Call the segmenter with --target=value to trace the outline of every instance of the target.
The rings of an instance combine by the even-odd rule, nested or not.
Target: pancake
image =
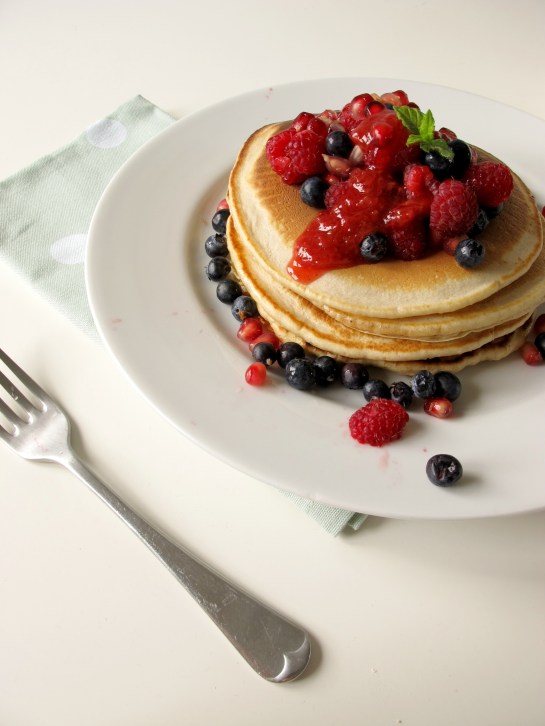
[[[535,309],[545,300],[545,251],[543,247],[543,221],[528,187],[513,173],[514,188],[500,215],[479,236],[487,251],[485,261],[475,269],[464,269],[443,250],[410,262],[394,259],[331,270],[306,285],[296,280],[287,270],[295,241],[319,212],[301,202],[298,186],[285,184],[270,166],[265,153],[266,140],[286,125],[272,124],[255,132],[242,147],[230,176],[228,195],[230,212],[226,235],[234,273],[255,301],[260,313],[281,340],[299,342],[312,355],[332,355],[341,361],[355,360],[410,375],[422,368],[457,371],[485,360],[498,360],[521,346],[529,331]],[[479,160],[498,159],[478,149]]]
[[[395,338],[374,335],[348,327],[333,318],[309,301],[285,286],[281,291],[282,305],[278,305],[275,297],[270,291],[266,274],[259,274],[259,265],[253,264],[245,257],[241,247],[236,244],[237,233],[232,228],[229,232],[231,258],[238,275],[251,297],[255,300],[262,315],[273,326],[283,330],[284,339],[304,341],[306,345],[325,350],[337,357],[369,361],[399,361],[456,355],[479,347],[520,327],[531,316],[532,310],[516,319],[479,331],[472,331],[459,338],[443,341],[428,341],[406,338]]]
[[[282,128],[282,124],[272,124],[255,132],[242,147],[230,177],[229,203],[234,225],[242,242],[264,263],[273,278],[319,306],[326,305],[342,313],[379,318],[401,318],[454,311],[486,299],[527,272],[542,250],[542,234],[540,216],[530,191],[518,177],[514,175],[514,188],[501,216],[501,224],[491,223],[480,237],[487,248],[487,258],[478,269],[468,270],[459,266],[451,256],[441,251],[410,263],[392,259],[373,265],[363,265],[328,272],[310,284],[301,284],[287,273],[286,267],[292,255],[293,243],[318,212],[300,202],[298,187],[285,184],[271,168],[265,154],[265,145],[268,138]]]

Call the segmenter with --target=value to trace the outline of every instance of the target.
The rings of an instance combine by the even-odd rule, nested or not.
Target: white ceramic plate
[[[545,199],[545,122],[485,98],[437,86],[390,79],[329,79],[258,90],[186,117],[149,142],[127,162],[111,182],[97,208],[91,228],[86,267],[88,293],[94,318],[105,344],[143,395],[183,433],[229,464],[270,484],[343,508],[385,516],[420,518],[463,518],[502,515],[545,507],[542,449],[545,402],[545,367],[529,368],[516,355],[501,363],[483,365],[462,372],[463,396],[455,403],[456,416],[447,420],[432,419],[415,406],[403,439],[381,449],[359,445],[350,438],[347,424],[350,414],[364,402],[361,393],[336,388],[308,394],[292,390],[278,375],[264,388],[252,388],[243,381],[250,359],[247,350],[236,338],[237,324],[227,308],[216,300],[215,285],[206,279],[204,247],[215,205],[225,195],[228,172],[242,143],[253,130],[269,122],[291,118],[300,111],[339,107],[359,92],[403,89],[425,109],[432,108],[438,125],[451,127],[463,138],[498,155],[524,178],[542,205]],[[457,486],[447,489],[432,486],[425,476],[426,461],[434,453],[452,453],[462,461],[466,475]]]

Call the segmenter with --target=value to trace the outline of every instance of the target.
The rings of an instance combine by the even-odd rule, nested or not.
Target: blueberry
[[[226,279],[219,282],[216,289],[217,298],[222,302],[228,304],[232,304],[236,298],[242,294],[241,286],[234,280],[230,279]]]
[[[460,139],[454,139],[447,142],[454,153],[454,157],[450,162],[450,175],[457,179],[462,178],[471,162],[471,150],[468,144]]]
[[[353,145],[348,134],[343,131],[337,130],[331,132],[326,136],[325,145],[325,150],[326,154],[336,156],[347,158],[352,151]]]
[[[292,360],[297,358],[301,359],[305,357],[305,352],[302,346],[295,342],[288,341],[284,343],[278,348],[277,355],[278,363],[280,367],[285,369],[287,364]]]
[[[445,454],[438,454],[431,457],[426,464],[426,473],[429,479],[433,484],[446,487],[455,484],[461,477],[463,473],[463,468],[458,459],[451,455]]]
[[[437,387],[435,376],[429,371],[424,369],[416,373],[411,380],[411,387],[415,396],[422,399],[432,398],[435,395]]]
[[[286,381],[293,387],[299,390],[311,390],[316,384],[316,372],[313,362],[307,358],[295,358],[288,362],[285,368]]]
[[[472,238],[468,238],[460,241],[456,247],[454,255],[456,261],[462,268],[470,269],[481,264],[485,256],[485,247],[477,240]]]
[[[343,386],[352,390],[361,390],[365,384],[369,379],[369,374],[367,369],[363,364],[354,362],[348,362],[343,365],[340,372],[340,379]]]
[[[230,214],[230,210],[225,208],[217,211],[214,215],[212,219],[212,226],[215,232],[221,234],[225,234],[226,228],[227,220]]]
[[[300,188],[300,196],[302,201],[306,204],[312,207],[321,209],[325,208],[324,197],[329,185],[320,176],[310,176],[302,184]]]
[[[545,332],[542,332],[537,335],[534,341],[535,346],[537,347],[541,355],[541,357],[545,359]]]
[[[206,254],[210,257],[225,256],[228,254],[228,248],[225,236],[222,234],[212,234],[206,240],[204,246]]]
[[[360,253],[364,259],[370,262],[377,262],[383,259],[386,255],[388,251],[388,240],[386,236],[381,233],[376,232],[366,236],[362,241],[360,245]]]
[[[425,165],[429,167],[437,180],[444,180],[450,175],[451,163],[449,159],[442,155],[437,151],[432,151],[425,153],[423,160]]]
[[[231,266],[228,260],[224,257],[215,257],[210,260],[206,269],[206,273],[209,280],[217,282],[226,278],[229,274],[231,270]]]
[[[240,295],[232,303],[231,311],[236,320],[241,322],[249,317],[255,317],[257,314],[257,306],[253,299],[246,295]]]
[[[277,358],[277,354],[275,348],[271,343],[264,341],[255,344],[252,350],[252,357],[258,362],[264,363],[267,367],[273,365]]]
[[[339,367],[337,361],[330,356],[324,355],[314,359],[314,363],[317,385],[326,386],[336,381],[339,376]]]
[[[363,393],[365,400],[369,402],[375,398],[391,398],[391,393],[389,387],[383,380],[377,379],[370,379],[363,385]]]
[[[487,213],[482,207],[479,211],[476,222],[475,223],[468,233],[470,237],[476,236],[482,233],[489,223],[489,219]]]
[[[436,396],[446,398],[451,401],[455,401],[461,393],[462,388],[460,380],[455,374],[447,371],[441,371],[435,374],[436,388]]]
[[[390,387],[390,392],[391,398],[405,408],[409,408],[412,402],[414,394],[412,388],[406,383],[402,381],[398,381],[393,383]]]

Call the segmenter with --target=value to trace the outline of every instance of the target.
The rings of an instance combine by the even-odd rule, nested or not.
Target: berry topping
[[[412,402],[414,394],[412,388],[406,383],[402,381],[398,381],[393,383],[390,387],[390,391],[391,399],[402,405],[405,409],[409,408]]]
[[[268,330],[266,330],[263,332],[249,344],[249,350],[253,353],[254,348],[261,343],[268,343],[273,347],[275,351],[280,347],[280,341],[276,335],[276,334]]]
[[[430,212],[430,229],[432,242],[440,245],[444,240],[459,234],[465,234],[476,222],[479,210],[477,198],[474,192],[459,180],[447,179],[441,183],[431,203]]]
[[[329,185],[319,176],[310,176],[301,184],[300,192],[301,200],[308,205],[315,208],[325,208],[325,194],[329,187]]]
[[[526,340],[520,349],[520,353],[525,363],[528,365],[534,366],[543,363],[543,358],[540,352],[534,343]]]
[[[367,262],[377,262],[383,259],[388,254],[388,240],[386,236],[379,232],[375,232],[366,236],[362,241],[360,245],[360,254]]]
[[[365,400],[369,402],[375,398],[391,399],[391,394],[390,389],[384,381],[379,379],[370,379],[363,385],[363,395]]]
[[[269,342],[261,341],[252,346],[252,355],[255,360],[268,366],[273,365],[276,360],[276,348]]]
[[[448,371],[440,371],[435,374],[436,390],[436,395],[439,397],[445,398],[451,401],[455,401],[460,396],[462,388],[460,379],[455,374]]]
[[[339,130],[334,130],[327,134],[325,141],[325,153],[329,155],[344,157],[349,157],[353,147],[353,145],[347,133]]]
[[[257,339],[263,332],[263,325],[260,319],[256,317],[247,317],[242,322],[237,332],[237,337],[244,342],[249,343]]]
[[[539,351],[543,359],[545,359],[545,332],[541,332],[535,337],[534,344]]]
[[[314,359],[314,364],[317,384],[321,386],[326,386],[335,382],[339,376],[339,369],[337,361],[329,355],[324,355]]]
[[[217,281],[223,280],[228,276],[231,270],[231,266],[228,260],[224,257],[215,257],[210,260],[206,269],[206,273],[209,280],[219,282]]]
[[[263,385],[266,381],[267,373],[267,368],[263,363],[259,362],[253,362],[247,369],[245,375],[245,379],[248,384],[255,386],[259,386]]]
[[[400,438],[403,430],[409,419],[407,411],[397,402],[383,398],[375,398],[351,415],[349,425],[351,436],[360,443],[380,447],[385,444]]]
[[[279,346],[277,353],[277,358],[279,366],[285,369],[289,362],[294,359],[301,359],[305,357],[305,352],[302,346],[295,342],[288,341]]]
[[[437,454],[430,458],[426,465],[426,473],[430,481],[434,484],[440,486],[450,486],[456,483],[461,477],[463,473],[463,469],[461,463],[454,456],[446,454]]]
[[[220,208],[214,215],[212,219],[212,226],[215,232],[221,234],[225,234],[227,221],[230,213],[228,208]]]
[[[294,388],[298,390],[309,390],[315,387],[317,381],[316,376],[316,371],[312,361],[307,358],[295,358],[288,362],[285,368],[286,381]]]
[[[242,294],[241,286],[235,280],[227,279],[226,280],[220,281],[217,286],[216,291],[217,298],[222,302],[226,304],[232,304],[236,298]]]
[[[358,390],[363,389],[364,385],[369,379],[369,374],[367,369],[363,364],[354,362],[348,362],[343,365],[341,369],[340,376],[341,382],[344,387],[351,390]]]
[[[429,371],[424,369],[416,373],[411,380],[411,386],[415,396],[422,399],[432,398],[436,394],[437,386],[436,380],[433,374]]]
[[[257,315],[257,305],[253,299],[246,295],[241,295],[234,300],[232,304],[231,311],[234,317],[241,322],[247,318],[254,317]]]
[[[462,267],[468,269],[475,267],[483,262],[485,255],[485,249],[481,242],[472,238],[468,238],[460,241],[455,249],[454,256],[457,263]]]
[[[424,255],[426,244],[426,233],[424,225],[421,220],[417,219],[402,227],[390,230],[390,245],[392,252],[396,258],[407,261],[419,259]]]
[[[204,245],[206,254],[210,257],[226,256],[228,253],[228,248],[225,235],[221,234],[213,234],[207,238]]]
[[[430,398],[425,401],[423,408],[424,412],[436,418],[447,418],[451,416],[453,409],[452,402],[446,398]]]
[[[284,181],[289,184],[301,183],[309,176],[318,175],[325,171],[325,166],[322,154],[325,150],[325,139],[308,128],[298,131],[294,127],[290,128],[271,137],[266,143],[266,153],[270,163],[275,172],[279,174]]]
[[[469,168],[465,176],[465,182],[476,194],[479,204],[486,207],[497,207],[506,201],[510,195],[513,187],[513,180],[512,175],[508,167],[501,163],[489,161],[473,163]]]

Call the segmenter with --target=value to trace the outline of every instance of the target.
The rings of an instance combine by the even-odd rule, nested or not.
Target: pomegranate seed
[[[248,384],[255,386],[259,386],[263,385],[266,381],[267,373],[267,369],[264,363],[259,362],[255,362],[250,365],[247,369],[245,375],[245,379]]]
[[[534,333],[537,335],[543,332],[545,332],[545,314],[540,314],[536,319],[534,325]]]
[[[300,131],[306,129],[310,121],[314,118],[314,114],[307,112],[300,112],[293,122],[292,126],[296,131]]]
[[[543,206],[541,212],[544,217],[545,215],[545,206]]]
[[[438,418],[447,418],[451,416],[453,409],[452,402],[446,398],[430,398],[425,401],[423,409],[424,408],[425,413]]]
[[[249,317],[242,322],[238,330],[237,335],[238,338],[243,341],[249,343],[253,341],[263,333],[263,326],[262,322],[259,318]]]
[[[528,365],[534,366],[543,362],[543,358],[540,352],[534,343],[527,341],[521,346],[520,353],[524,361]]]
[[[368,116],[376,114],[384,110],[385,106],[379,101],[374,100],[369,103],[366,108],[366,115]]]
[[[402,90],[397,90],[393,92],[393,95],[397,96],[399,100],[400,105],[409,105],[409,98],[406,92]]]
[[[251,353],[256,345],[261,342],[268,342],[277,350],[280,345],[280,341],[274,333],[270,331],[266,331],[250,342],[249,349]]]
[[[373,101],[373,97],[369,93],[365,93],[357,96],[352,99],[350,109],[351,116],[356,120],[365,118],[365,110],[368,104]]]
[[[222,209],[229,209],[229,205],[226,199],[224,197],[218,204],[216,208],[216,211],[218,211]]]
[[[456,134],[452,131],[445,127],[443,127],[438,130],[438,137],[443,139],[446,141],[451,141],[457,138]]]

